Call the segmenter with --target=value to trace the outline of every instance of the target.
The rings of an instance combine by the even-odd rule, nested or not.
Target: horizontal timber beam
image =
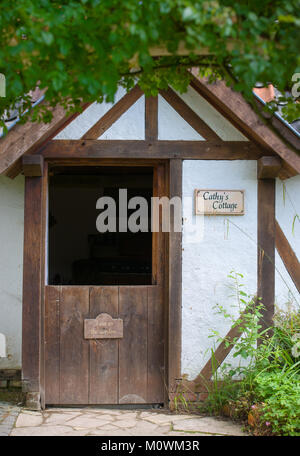
[[[145,159],[155,158],[160,159],[167,159],[176,158],[185,159],[222,160],[257,160],[261,155],[265,155],[265,152],[259,150],[255,145],[250,142],[244,141],[235,141],[221,142],[217,143],[204,141],[145,141],[139,140],[135,141],[117,140],[52,140],[37,152],[49,160],[72,159],[126,158]]]

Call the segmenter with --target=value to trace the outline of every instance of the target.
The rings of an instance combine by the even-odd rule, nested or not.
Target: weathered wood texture
[[[46,379],[45,404],[105,404],[160,403],[164,401],[164,353],[162,289],[155,286],[86,287],[60,286],[46,286],[45,339]],[[108,313],[115,318],[121,318],[124,322],[124,336],[120,339],[85,340],[83,333],[84,318],[94,318],[102,312]]]
[[[120,403],[129,403],[133,402],[142,403],[147,402],[147,341],[147,309],[148,305],[147,298],[147,287],[119,287],[119,306],[120,316],[124,321],[124,339],[120,342],[119,355],[119,399]]]
[[[284,160],[283,166],[279,174],[280,178],[284,179],[300,173],[300,162],[298,153],[294,150],[292,145],[288,145],[269,127],[265,123],[244,99],[241,94],[235,92],[231,89],[222,81],[217,81],[211,85],[206,78],[202,78],[194,77],[191,82],[192,87],[223,115],[235,125],[242,133],[261,147],[264,151],[272,151]],[[193,73],[197,76],[197,68]]]
[[[176,383],[176,379],[180,378],[181,374],[181,320],[182,288],[182,232],[174,232],[174,220],[171,216],[171,227],[169,235],[169,245],[168,249],[169,261],[169,304],[168,319],[169,323],[168,346],[168,384],[169,392],[172,392]],[[170,160],[170,179],[169,188],[170,198],[177,196],[182,197],[182,160]]]
[[[45,313],[45,295],[44,297],[47,269],[47,244],[48,222],[48,163],[43,160],[42,185],[42,212],[41,216],[42,222],[42,227],[41,264],[41,329],[40,334],[41,346],[44,347],[45,327],[44,323]],[[41,358],[40,381],[40,398],[41,406],[44,410],[45,406],[45,397],[44,393],[45,381],[45,366],[44,351],[45,350],[41,349]]]
[[[278,222],[276,220],[275,225],[275,236],[276,248],[286,268],[298,291],[300,294],[300,264],[298,259],[287,239],[284,234]]]
[[[25,181],[25,209],[24,232],[23,276],[23,296],[22,319],[23,323],[22,328],[22,375],[24,390],[30,392],[40,392],[40,387],[41,325],[42,263],[43,259],[42,248],[42,186],[43,182],[41,177],[27,177]]]
[[[48,403],[55,403],[59,404],[60,386],[60,306],[60,302],[61,286],[53,286],[48,288],[46,288],[44,297],[45,301],[45,308],[44,325],[45,329],[44,356],[46,372],[45,373],[45,387],[46,399]]]
[[[118,370],[119,354],[119,339],[112,340],[94,340],[90,341],[89,393],[89,401],[93,404],[118,404],[118,378],[119,374]],[[96,318],[100,313],[104,312],[109,314],[114,318],[119,318],[119,292],[118,287],[96,287],[90,289],[90,318]]]
[[[131,107],[143,94],[141,90],[137,85],[132,90],[122,97],[112,108],[91,127],[82,137],[82,139],[96,139],[103,135],[108,128],[121,117],[121,115]]]
[[[145,139],[146,141],[150,141],[157,140],[158,136],[158,96],[154,97],[150,96],[152,97],[145,97]]]
[[[83,325],[84,319],[89,317],[89,289],[86,287],[61,287],[60,300],[60,397],[60,404],[88,404],[89,360],[89,341],[85,340],[83,336]]]
[[[239,160],[243,159],[250,160],[256,160],[267,153],[261,151],[252,143],[245,141],[229,141],[221,143],[217,143],[202,141],[153,141],[131,140],[53,140],[38,151],[43,155],[45,159],[57,160],[69,158],[83,159],[112,158],[118,159],[123,158],[142,159],[140,158],[165,159],[170,159],[172,158],[214,160],[218,159],[229,160]]]
[[[166,297],[165,264],[166,260],[165,243],[166,233],[155,233],[153,249],[155,280],[152,286],[45,286],[45,404],[100,404],[163,403],[165,399],[165,327]],[[118,339],[84,339],[84,319],[95,319],[100,313],[107,313],[114,318],[123,319],[123,337]],[[155,196],[163,196],[165,192],[165,163],[154,164],[154,176],[153,192]]]
[[[275,286],[275,179],[258,179],[258,215],[257,222],[258,230],[257,235],[258,253],[257,276],[257,285],[258,287],[257,294],[265,308],[262,319],[263,328],[265,329],[272,325],[274,312]]]
[[[24,176],[31,177],[41,177],[43,174],[43,166],[44,168],[43,160],[43,156],[39,155],[24,155],[22,158],[22,168]]]
[[[52,111],[53,116],[50,123],[33,123],[29,121],[24,124],[18,123],[4,138],[0,139],[0,174],[8,171],[9,177],[15,177],[21,170],[20,157],[25,154],[29,154],[33,153],[47,141],[54,137],[58,133],[76,117],[79,115],[79,112],[68,116],[61,106],[56,106]],[[84,110],[90,105],[86,103],[81,106],[82,110]]]
[[[278,176],[280,171],[282,167],[282,161],[279,157],[273,156],[264,156],[259,159],[257,165],[257,175],[258,179],[275,178]]]

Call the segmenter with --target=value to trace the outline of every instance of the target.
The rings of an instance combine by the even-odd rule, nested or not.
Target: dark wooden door
[[[164,323],[164,305],[166,293],[165,284],[165,233],[153,233],[153,265],[152,269],[153,285],[107,286],[45,286],[45,334],[44,338],[45,346],[45,404],[51,404],[145,404],[163,403],[165,394]],[[102,312],[123,320],[123,338],[85,339],[84,334],[84,320],[94,319]],[[164,167],[158,165],[154,174],[154,195],[159,196],[165,194],[164,179]]]
[[[46,369],[45,382],[45,404],[116,404],[139,403],[162,403],[164,399],[164,362],[163,291],[161,286],[115,286],[93,287],[47,286],[45,292],[45,365]],[[84,339],[84,319],[97,317],[101,313],[107,313],[114,318],[121,318],[124,323],[123,339]]]

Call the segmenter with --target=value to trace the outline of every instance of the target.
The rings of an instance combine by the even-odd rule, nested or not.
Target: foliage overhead
[[[252,97],[252,89],[257,81],[266,84],[271,81],[282,94],[289,92],[293,84],[292,75],[300,72],[299,44],[300,40],[300,0],[251,0],[138,0],[19,0],[13,3],[9,0],[1,0],[0,11],[1,44],[0,53],[0,72],[6,76],[6,98],[0,98],[0,119],[5,109],[19,107],[20,112],[30,107],[29,97],[23,95],[38,86],[47,89],[45,102],[34,110],[34,118],[49,121],[51,115],[48,108],[60,103],[70,111],[78,109],[80,101],[112,101],[119,82],[129,90],[138,81],[147,95],[154,95],[169,84],[183,93],[189,81],[187,69],[198,66],[200,75],[223,78],[236,90],[241,92],[249,101]],[[284,107],[286,118],[290,121],[300,117],[300,105],[289,96],[289,103]],[[171,55],[155,58],[149,50],[158,46],[166,48]],[[189,51],[184,56],[177,53],[179,46]],[[204,48],[208,50],[204,55],[198,52]]]

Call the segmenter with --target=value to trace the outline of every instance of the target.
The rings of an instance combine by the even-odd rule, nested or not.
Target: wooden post
[[[145,97],[145,140],[148,141],[153,141],[157,140],[158,136],[158,96],[154,97],[150,96],[152,97]]]
[[[43,160],[43,156],[41,155],[24,155],[22,158],[22,164],[23,174],[27,177],[41,177],[43,174],[43,169],[44,165]]]
[[[257,294],[265,308],[262,319],[262,324],[264,330],[273,324],[275,289],[275,182],[275,173],[278,173],[280,168],[275,166],[274,178],[270,178],[271,168],[271,163],[268,172],[262,168],[262,163],[259,163],[258,170],[258,176],[268,175],[268,178],[258,178],[258,215],[257,219],[258,225],[257,240],[258,246],[257,277],[258,287]]]
[[[174,232],[174,220],[171,215],[171,223],[169,237],[169,310],[168,314],[169,324],[168,351],[168,383],[169,397],[175,391],[177,382],[181,375],[181,329],[182,273],[182,232]],[[173,158],[170,162],[170,198],[177,196],[182,197],[182,160]]]
[[[258,287],[257,294],[265,308],[262,319],[263,330],[274,324],[273,323],[275,292],[275,235],[276,231],[275,216],[275,210],[276,178],[281,171],[282,165],[281,159],[277,157],[263,156],[258,161],[257,174],[258,172],[258,248]]]
[[[24,230],[23,284],[22,334],[22,379],[23,391],[27,393],[27,406],[32,409],[40,409],[41,394],[42,358],[41,342],[42,332],[42,302],[44,278],[44,249],[45,211],[44,198],[46,190],[43,177],[25,177],[25,205]]]

